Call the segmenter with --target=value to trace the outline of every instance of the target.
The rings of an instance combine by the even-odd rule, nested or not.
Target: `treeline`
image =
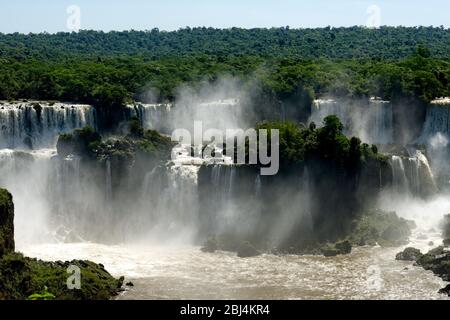
[[[328,96],[349,97],[358,97],[379,96],[387,100],[410,98],[426,102],[437,97],[450,95],[450,61],[435,58],[426,47],[419,46],[409,58],[394,61],[370,59],[352,59],[335,61],[327,59],[306,59],[291,57],[264,58],[257,56],[215,56],[201,55],[153,60],[135,56],[103,58],[93,58],[75,57],[65,60],[33,59],[18,60],[11,57],[0,59],[0,100],[10,100],[23,98],[83,102],[103,106],[112,106],[121,104],[130,99],[142,100],[145,92],[151,91],[153,102],[171,101],[176,97],[177,88],[184,84],[188,84],[194,87],[202,83],[215,81],[225,74],[242,80],[242,90],[258,90],[256,95],[263,101],[285,101]]]
[[[197,55],[202,54],[220,56],[296,57],[306,59],[326,58],[335,59],[370,58],[385,60],[400,59],[410,56],[419,44],[428,48],[433,56],[440,58],[450,58],[450,30],[443,27],[384,27],[372,29],[357,26],[348,28],[338,28],[292,29],[288,28],[252,29],[232,28],[228,29],[200,28],[187,28],[171,32],[160,31],[156,29],[149,31],[130,31],[114,32],[82,31],[78,33],[36,34],[0,34],[0,57],[24,60],[31,57],[39,59],[52,59],[57,60],[70,57],[110,57],[120,55],[136,55],[151,59]]]

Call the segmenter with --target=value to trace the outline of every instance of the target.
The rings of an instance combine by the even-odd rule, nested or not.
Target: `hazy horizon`
[[[447,14],[450,10],[450,2],[443,0],[432,0],[420,3],[403,0],[381,0],[377,1],[355,0],[332,1],[328,0],[319,0],[314,2],[287,0],[282,2],[273,0],[253,0],[241,1],[235,0],[219,1],[196,0],[190,1],[174,0],[162,1],[158,0],[110,1],[103,0],[91,1],[86,0],[64,1],[38,0],[31,3],[27,1],[9,3],[5,2],[1,3],[0,20],[0,33],[52,33],[73,31],[68,23],[74,12],[73,6],[79,10],[79,25],[78,29],[104,31],[149,30],[156,28],[166,31],[173,31],[187,27],[208,27],[225,29],[235,27],[247,29],[280,27],[305,28],[365,26],[371,21],[382,26],[403,26],[407,27],[418,26],[450,27],[450,19]]]

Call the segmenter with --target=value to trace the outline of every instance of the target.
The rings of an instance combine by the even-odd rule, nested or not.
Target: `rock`
[[[133,287],[134,286],[133,282],[128,282],[127,281],[126,286]]]
[[[125,280],[124,276],[121,276],[118,281],[117,286],[117,288],[121,288],[123,285],[124,280]]]
[[[262,254],[250,243],[251,242],[246,241],[242,243],[238,249],[237,254],[238,257],[243,258],[250,257],[254,257]]]
[[[398,253],[395,258],[396,260],[409,261],[416,261],[422,257],[424,255],[417,249],[412,247],[408,247],[403,251]]]
[[[14,206],[12,196],[9,192],[3,189],[0,189],[0,257],[7,253],[14,252],[15,248],[14,235]]]
[[[352,247],[350,241],[346,240],[338,242],[334,244],[328,244],[321,248],[321,251],[324,256],[329,257],[338,255],[349,254],[351,251]]]
[[[396,213],[375,209],[366,213],[354,221],[354,225],[350,239],[353,244],[360,245],[374,245],[377,243],[382,246],[398,246],[407,243],[411,233],[411,229],[415,228],[414,222],[398,217]]]
[[[347,254],[351,253],[352,247],[350,241],[346,240],[344,241],[338,242],[335,244],[335,248],[339,251],[339,254]]]
[[[447,286],[443,288],[438,291],[439,294],[445,294],[449,296],[450,296],[450,284],[448,285]]]
[[[427,244],[430,246],[434,246],[434,242],[432,241],[431,241]]]
[[[450,238],[445,238],[447,239],[443,239],[443,245],[446,247],[450,246]]]
[[[417,265],[422,267],[427,270],[431,270],[434,273],[440,277],[445,281],[450,281],[450,253],[445,247],[441,246],[431,250],[427,253],[421,256],[417,261]]]
[[[213,237],[209,237],[211,238],[208,238],[204,244],[204,245],[201,249],[202,252],[206,252],[211,253],[215,252],[218,248],[217,240]]]
[[[334,246],[330,245],[331,246],[326,246],[321,249],[322,253],[325,257],[329,257],[336,256],[339,254],[337,249]]]

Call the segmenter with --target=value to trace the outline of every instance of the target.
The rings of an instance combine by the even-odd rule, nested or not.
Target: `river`
[[[230,252],[202,253],[196,246],[113,246],[88,243],[50,244],[30,245],[17,248],[26,255],[47,260],[89,259],[102,264],[115,276],[125,276],[125,282],[132,281],[134,285],[119,295],[116,299],[447,299],[436,292],[446,284],[441,279],[410,262],[396,261],[394,255],[403,248],[361,247],[354,248],[351,254],[334,257],[286,255],[279,256],[266,254],[253,258],[242,259]],[[423,230],[416,230],[412,236],[410,245],[417,247],[425,251],[431,248],[429,241],[440,242],[439,233],[431,231],[424,236]]]

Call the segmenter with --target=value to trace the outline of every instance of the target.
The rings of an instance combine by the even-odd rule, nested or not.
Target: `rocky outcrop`
[[[15,248],[14,237],[14,207],[12,199],[12,195],[7,191],[3,189],[0,189],[0,257],[10,252],[13,252]]]
[[[445,281],[450,281],[450,252],[446,247],[440,246],[431,250],[427,253],[423,255],[416,261],[416,265],[423,267],[425,270],[429,270],[441,278]],[[450,285],[449,285],[439,290],[439,294],[440,293],[446,294],[450,296]]]
[[[254,257],[262,254],[250,243],[251,242],[245,241],[239,247],[237,251],[237,256],[241,258]]]
[[[388,247],[393,246],[398,246],[406,244],[411,233],[411,229],[415,227],[414,222],[406,220],[397,216],[396,212],[388,212],[377,209],[368,212],[353,222],[355,223],[350,238],[351,238],[351,242],[357,245],[373,245],[377,244]]]
[[[420,259],[423,255],[420,250],[412,247],[409,247],[404,250],[405,251],[399,252],[396,256],[396,260],[409,261],[416,261]]]
[[[329,257],[339,255],[348,254],[351,252],[352,248],[350,241],[346,240],[338,242],[334,244],[329,244],[325,246],[321,249],[322,254],[327,257]]]
[[[420,257],[417,261],[417,265],[422,266],[425,270],[430,270],[441,278],[446,281],[450,281],[450,253],[443,245],[438,247],[431,250],[427,253]]]

